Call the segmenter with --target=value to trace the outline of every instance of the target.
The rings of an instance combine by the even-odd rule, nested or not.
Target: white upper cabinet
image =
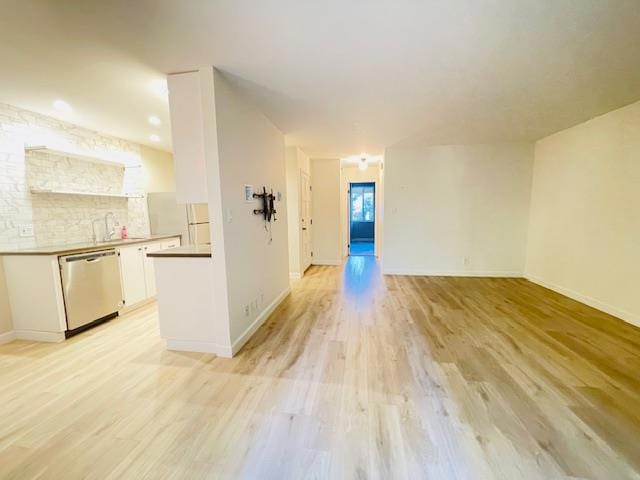
[[[176,198],[179,203],[208,203],[206,166],[204,142],[202,102],[199,72],[188,72],[168,75],[169,100],[176,185]]]

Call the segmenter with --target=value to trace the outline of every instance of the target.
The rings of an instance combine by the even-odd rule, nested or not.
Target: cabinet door
[[[142,253],[143,247],[135,244],[134,246],[119,248],[121,274],[123,290],[123,294],[126,306],[131,306],[144,300],[147,298],[144,263],[144,258]]]
[[[158,251],[162,249],[162,244],[158,242],[158,243],[147,244],[143,246],[144,266],[144,273],[146,289],[146,294],[147,298],[152,297],[156,295],[156,287],[154,266],[153,262],[153,258],[149,258],[146,254]]]
[[[174,157],[173,158],[176,186],[176,198],[179,203],[207,203],[207,196],[205,151],[204,147],[203,118],[200,72],[188,72],[168,75],[169,103]]]

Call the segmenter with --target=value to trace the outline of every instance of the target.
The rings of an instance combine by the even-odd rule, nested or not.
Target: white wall
[[[152,192],[175,192],[176,188],[175,177],[173,165],[173,157],[171,153],[151,148],[147,146],[140,145],[143,177],[142,182],[143,191],[147,193]]]
[[[375,182],[375,230],[374,234],[375,248],[375,254],[380,256],[381,248],[382,214],[383,210],[381,201],[383,197],[383,186],[381,180],[381,173],[380,164],[372,164],[364,171],[360,170],[357,166],[343,165],[341,169],[340,202],[341,254],[343,258],[348,255],[349,233],[349,184],[360,182]]]
[[[518,276],[524,272],[533,147],[527,144],[506,144],[502,145],[461,145],[387,149],[385,155],[385,205],[383,269],[385,273],[408,274]]]
[[[312,206],[313,218],[312,239],[313,249],[312,265],[338,265],[342,263],[341,246],[341,205],[340,188],[341,168],[339,159],[311,159]]]
[[[300,223],[301,214],[300,195],[300,176],[302,171],[310,176],[310,159],[302,150],[294,146],[290,146],[286,148],[286,187],[287,209],[288,236],[289,254],[289,270],[291,277],[299,278],[303,275],[302,242],[302,235]]]
[[[223,229],[213,234],[214,267],[226,272],[231,343],[237,342],[261,318],[261,314],[273,303],[281,299],[289,290],[286,195],[275,206],[277,212],[277,221],[271,223],[269,232],[265,231],[265,223],[261,216],[252,214],[253,208],[259,208],[258,201],[246,202],[244,198],[244,184],[252,184],[257,192],[265,185],[268,191],[285,193],[286,187],[284,135],[245,97],[219,72],[214,71],[215,99],[215,121],[217,125],[217,152],[218,172],[212,171],[211,164],[207,165],[208,175],[212,175],[219,186],[209,183],[211,212],[213,216],[212,229]],[[244,306],[255,300],[258,308],[245,315]],[[224,264],[219,263],[220,249],[224,251]],[[215,190],[212,186],[220,189],[219,206]],[[221,233],[224,242],[215,242]],[[215,215],[219,211],[223,212],[221,216]]]
[[[640,326],[640,101],[540,140],[535,144],[535,153],[526,276],[532,280]]]

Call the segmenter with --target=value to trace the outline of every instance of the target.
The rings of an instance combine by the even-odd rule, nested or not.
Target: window
[[[374,194],[375,190],[373,184],[359,185],[355,184],[351,186],[351,222],[374,222],[375,216],[375,205]]]

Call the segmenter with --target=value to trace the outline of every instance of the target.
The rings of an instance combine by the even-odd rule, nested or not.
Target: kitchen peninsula
[[[226,298],[223,285],[217,285],[214,276],[212,252],[210,246],[184,246],[175,249],[150,253],[148,256],[154,260],[157,290],[157,297],[160,333],[170,350],[214,353],[224,357],[232,357],[233,351],[230,340]]]

